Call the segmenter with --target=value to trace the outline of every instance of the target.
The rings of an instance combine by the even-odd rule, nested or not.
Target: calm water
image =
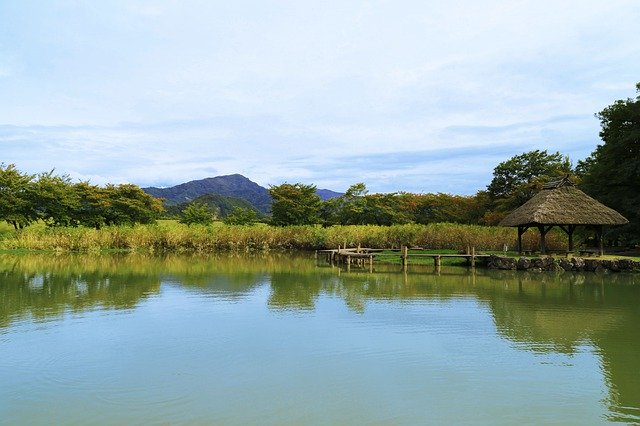
[[[355,270],[348,273],[320,264],[309,258],[263,257],[22,256],[0,255],[0,424],[565,424],[640,423],[640,275],[490,273],[451,267],[436,275],[431,268],[414,269],[405,275],[393,267],[378,266],[373,273]]]

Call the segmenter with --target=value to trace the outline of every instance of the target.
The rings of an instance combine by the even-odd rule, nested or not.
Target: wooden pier
[[[465,253],[411,253],[411,250],[423,250],[421,249],[411,249],[405,246],[398,249],[375,249],[358,247],[354,248],[342,247],[340,246],[336,249],[322,250],[316,251],[316,256],[320,253],[325,254],[327,262],[331,264],[341,264],[346,266],[349,271],[351,265],[357,265],[362,267],[367,266],[372,270],[375,257],[386,251],[390,251],[399,252],[403,271],[407,271],[410,258],[427,257],[431,257],[434,262],[434,266],[438,271],[441,266],[441,262],[443,258],[458,258],[465,259],[467,263],[470,267],[475,268],[477,261],[488,259],[490,255],[476,253],[474,247],[468,248]]]

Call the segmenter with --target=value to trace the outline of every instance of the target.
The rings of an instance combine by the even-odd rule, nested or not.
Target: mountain
[[[271,209],[271,197],[267,189],[239,174],[228,175],[195,180],[167,188],[148,187],[142,189],[147,193],[158,198],[164,198],[167,208],[191,202],[203,196],[213,194],[245,200],[263,214],[268,214]],[[317,193],[323,201],[343,194],[326,189],[318,189]],[[231,200],[213,199],[209,200],[200,200],[216,206],[224,210],[223,205],[234,204]]]
[[[270,213],[271,202],[271,198],[267,189],[239,174],[233,174],[231,175],[221,176],[192,181],[167,188],[158,188],[154,187],[142,188],[145,192],[155,197],[164,198],[167,206],[190,202],[201,196],[209,194],[215,194],[243,199],[256,207],[257,210],[264,214]]]
[[[316,192],[320,198],[324,201],[325,201],[329,199],[336,198],[343,195],[343,193],[341,193],[326,189],[318,189]]]

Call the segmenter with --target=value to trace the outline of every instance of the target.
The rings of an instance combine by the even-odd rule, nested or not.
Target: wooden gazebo
[[[603,234],[605,226],[625,225],[629,221],[616,211],[600,203],[575,187],[567,177],[545,184],[539,192],[528,201],[503,219],[499,226],[518,227],[518,250],[522,254],[522,235],[530,228],[538,228],[540,235],[540,253],[546,253],[545,239],[546,235],[555,225],[568,234],[568,250],[573,252],[573,234],[577,226],[585,226],[595,229],[600,254],[603,254]]]

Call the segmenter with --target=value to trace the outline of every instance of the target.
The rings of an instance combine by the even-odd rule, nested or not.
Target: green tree
[[[34,176],[21,173],[14,164],[6,165],[2,162],[0,165],[0,220],[4,220],[14,226],[15,229],[22,228],[27,225],[35,219],[35,214],[30,196],[31,187]]]
[[[306,185],[301,183],[291,184],[285,183],[280,185],[270,187],[269,192],[272,198],[272,223],[277,226],[298,225],[313,224],[321,222],[319,215],[321,204],[321,198],[316,194],[316,185]]]
[[[630,242],[640,242],[640,82],[636,86],[638,94],[635,99],[618,100],[597,114],[601,124],[600,136],[603,141],[587,159],[578,163],[578,171],[581,176],[581,188],[587,193],[606,205],[618,211],[629,220],[629,224],[616,230],[614,234],[623,237]]]
[[[572,170],[569,158],[558,152],[550,154],[545,150],[534,150],[513,157],[497,165],[494,170],[492,180],[487,188],[487,192],[494,204],[494,209],[500,212],[507,213],[523,204],[529,199],[548,181],[563,175],[571,174]]]
[[[110,204],[108,190],[85,182],[80,182],[73,185],[73,190],[76,194],[78,198],[78,208],[73,211],[73,220],[76,224],[91,227],[98,229],[105,225]]]
[[[60,176],[54,175],[54,170],[50,170],[52,171],[39,174],[31,186],[29,197],[37,218],[52,226],[69,226],[77,224],[74,219],[74,213],[80,206],[80,198],[78,193],[76,192],[69,176],[65,175]]]
[[[443,193],[432,194],[424,194],[414,195],[411,201],[412,207],[409,211],[412,215],[415,222],[425,224],[446,222],[468,224],[477,224],[484,213],[484,206],[481,205],[479,196],[462,196]]]
[[[364,183],[356,183],[349,187],[343,196],[339,197],[341,201],[339,216],[341,224],[366,224],[367,206],[366,197],[369,192]]]
[[[236,225],[250,225],[254,223],[259,219],[255,210],[251,208],[246,208],[236,207],[233,211],[228,214],[223,220],[225,224]]]
[[[208,204],[204,203],[196,202],[192,202],[187,205],[182,212],[182,216],[178,222],[183,223],[189,225],[196,224],[207,225],[213,223],[215,218],[215,214],[212,209]]]
[[[107,185],[105,189],[107,197],[107,204],[105,212],[105,221],[107,225],[117,225],[128,224],[130,225],[138,223],[145,224],[153,223],[164,211],[161,200],[153,197],[145,192],[137,186],[132,184],[124,184],[120,185]]]

